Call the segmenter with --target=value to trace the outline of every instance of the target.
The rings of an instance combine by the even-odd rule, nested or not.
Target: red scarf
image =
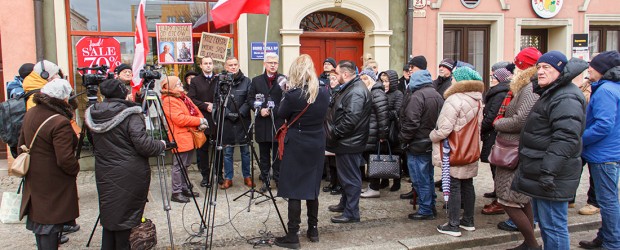
[[[504,117],[505,112],[507,107],[511,101],[513,97],[513,95],[512,91],[508,91],[508,92],[501,105],[498,113],[496,117],[493,122],[494,125],[496,121]]]
[[[185,104],[189,111],[191,116],[193,116],[198,117],[199,115],[198,110],[196,110],[194,105],[190,98],[187,97],[184,93],[180,93],[181,96],[179,97],[183,102]]]

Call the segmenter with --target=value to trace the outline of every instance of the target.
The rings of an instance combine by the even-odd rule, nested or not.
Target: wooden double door
[[[304,37],[303,34],[300,40],[301,47],[300,50],[300,54],[307,54],[311,56],[318,76],[323,72],[323,63],[325,59],[329,57],[334,58],[337,62],[341,60],[352,60],[360,69],[362,66],[363,44],[363,38],[336,38],[327,36],[325,37]],[[331,33],[335,35],[336,33]]]

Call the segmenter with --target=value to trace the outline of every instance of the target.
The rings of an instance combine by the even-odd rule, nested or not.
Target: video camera
[[[97,66],[99,65],[94,65],[91,67],[87,67],[77,68],[78,71],[81,71],[82,79],[82,85],[85,87],[89,105],[95,104],[97,101],[98,86],[106,79],[114,79],[114,75],[112,72],[108,72],[109,66],[105,65]],[[85,73],[88,71],[93,71],[96,73]]]
[[[155,84],[154,83],[155,80],[159,80],[162,76],[160,72],[155,70],[159,69],[157,68],[153,65],[148,65],[147,63],[144,68],[140,70],[139,75],[140,78],[144,79],[144,83],[143,86],[145,86],[149,90],[153,90]]]
[[[228,71],[223,71],[223,72],[219,74],[219,82],[220,92],[223,93],[228,93],[229,89],[230,91],[230,86],[233,84],[234,80],[234,73],[226,72]]]

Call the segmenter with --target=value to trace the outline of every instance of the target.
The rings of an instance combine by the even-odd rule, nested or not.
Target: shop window
[[[455,60],[467,62],[473,65],[478,73],[482,76],[485,83],[488,83],[488,70],[490,69],[489,58],[490,26],[466,25],[461,26],[453,25],[446,25],[444,29],[443,52],[443,58],[451,58]]]
[[[620,50],[620,26],[590,26],[589,37],[589,49],[591,57],[595,53],[599,53],[605,51],[616,50]]]

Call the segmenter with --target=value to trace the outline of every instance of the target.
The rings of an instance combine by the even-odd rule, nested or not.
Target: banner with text
[[[266,51],[264,51],[263,46],[263,42],[251,42],[251,59],[254,60],[263,60],[264,58],[264,52],[269,53],[274,53],[279,55],[279,44],[276,42],[267,42],[266,49]]]
[[[192,23],[157,23],[156,26],[157,48],[158,54],[158,62],[160,65],[171,64],[193,64],[192,26]]]
[[[210,57],[216,61],[225,62],[227,55],[227,51],[230,38],[225,36],[217,35],[211,33],[203,32],[201,38],[198,52],[197,57],[201,58],[206,57]]]

